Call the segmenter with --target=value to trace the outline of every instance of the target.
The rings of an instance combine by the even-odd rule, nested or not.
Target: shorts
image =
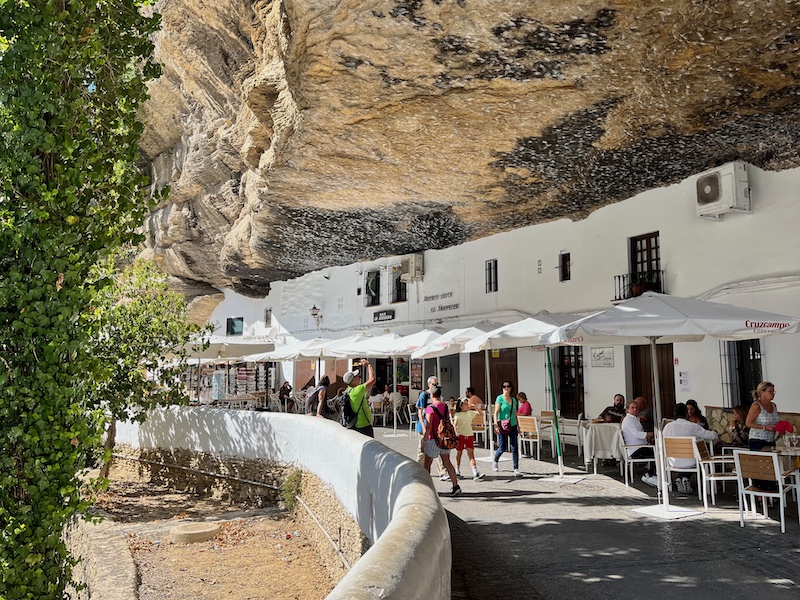
[[[450,449],[443,449],[439,448],[437,444],[435,439],[430,439],[425,441],[424,446],[424,453],[426,457],[433,458],[437,458],[444,453],[449,455]]]
[[[458,439],[457,450],[459,453],[465,449],[474,449],[474,435],[467,436],[463,436],[459,435]]]

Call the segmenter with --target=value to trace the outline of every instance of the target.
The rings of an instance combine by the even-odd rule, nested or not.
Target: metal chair
[[[418,421],[418,415],[416,406],[411,404],[407,404],[407,408],[409,415],[409,432],[415,431],[416,425]]]
[[[483,441],[488,449],[488,426],[486,418],[486,413],[480,413],[473,418],[471,426],[476,445],[477,444],[481,435],[483,437]]]
[[[629,482],[634,479],[634,467],[636,463],[651,463],[655,461],[654,456],[650,457],[642,457],[634,458],[627,453],[629,449],[632,453],[642,448],[652,448],[655,455],[655,446],[651,444],[625,444],[621,428],[618,433],[619,437],[619,441],[622,445],[623,449],[621,465],[624,471],[625,486],[629,486]]]
[[[697,448],[699,457],[699,463],[701,467],[703,491],[704,510],[708,510],[708,489],[710,486],[711,492],[712,504],[716,505],[716,481],[722,481],[724,491],[724,485],[726,481],[737,481],[737,476],[736,472],[724,470],[726,465],[734,466],[734,461],[732,456],[710,455],[707,443],[698,443],[695,439],[695,444]],[[723,467],[719,472],[717,466]]]
[[[582,425],[583,415],[582,413],[578,415],[577,420],[565,419],[563,421],[559,418],[559,436],[563,448],[565,444],[576,445],[578,457],[582,455]]]
[[[756,497],[761,497],[765,517],[768,517],[767,498],[778,498],[780,503],[781,532],[785,534],[785,512],[786,498],[789,492],[796,488],[798,481],[798,471],[794,468],[782,471],[780,466],[778,453],[770,452],[739,450],[734,452],[735,467],[737,476],[740,519],[740,526],[745,527],[744,514],[744,503],[749,495],[752,500],[752,512],[754,519],[757,515]],[[777,487],[776,491],[765,490],[754,483],[755,480],[776,482]],[[795,483],[788,483],[787,479],[794,473]],[[800,510],[798,510],[798,520],[800,523]]]

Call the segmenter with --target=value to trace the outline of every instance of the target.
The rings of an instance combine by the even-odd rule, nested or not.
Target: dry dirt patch
[[[327,596],[335,585],[304,532],[290,515],[282,513],[231,519],[230,513],[246,508],[211,498],[201,498],[191,493],[180,492],[127,475],[117,475],[111,482],[108,491],[99,495],[95,505],[99,512],[128,530],[128,541],[136,564],[139,581],[138,596],[139,600],[203,600],[318,599]],[[173,543],[169,537],[169,529],[187,519],[195,520],[208,519],[213,516],[223,521],[220,533],[210,541],[188,544]]]

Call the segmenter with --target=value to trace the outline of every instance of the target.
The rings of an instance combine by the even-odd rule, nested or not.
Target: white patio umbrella
[[[561,327],[541,338],[541,342],[550,345],[583,345],[591,343],[604,343],[614,345],[631,345],[650,344],[653,376],[653,390],[655,409],[655,425],[660,439],[661,409],[661,397],[658,382],[658,364],[655,347],[657,342],[666,343],[692,341],[701,341],[706,335],[721,340],[738,340],[758,338],[779,334],[796,333],[800,327],[800,318],[777,314],[731,305],[648,292],[643,295]],[[665,481],[661,481],[664,492],[664,510],[669,513],[669,500]],[[660,456],[655,463],[662,479],[665,471],[661,462],[664,453],[659,452]]]
[[[192,340],[184,346],[188,358],[233,359],[248,354],[273,350],[275,346],[274,338],[261,337],[226,336],[211,335],[205,337]],[[204,350],[200,350],[206,341],[209,346]]]
[[[435,338],[411,353],[411,359],[430,359],[460,353],[463,349],[465,343],[485,333],[485,330],[474,327],[468,327],[450,330]]]
[[[485,354],[485,360],[487,391],[491,397],[489,386],[490,376],[488,352],[493,349],[513,348],[538,345],[542,335],[551,332],[560,326],[575,320],[578,315],[553,313],[546,311],[541,311],[533,316],[495,329],[474,338],[464,344],[464,352],[474,352],[483,350]],[[557,451],[559,470],[559,474],[562,478],[564,474],[563,458],[560,441],[557,404],[555,394],[555,388],[552,376],[551,358],[549,349],[547,349],[547,361],[550,380],[551,398],[554,415],[554,434]],[[487,398],[487,407],[491,405]]]

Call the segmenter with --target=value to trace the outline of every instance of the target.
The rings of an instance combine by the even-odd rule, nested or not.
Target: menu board
[[[423,389],[422,383],[423,375],[423,360],[411,360],[410,379],[410,385],[411,389],[419,390]]]

